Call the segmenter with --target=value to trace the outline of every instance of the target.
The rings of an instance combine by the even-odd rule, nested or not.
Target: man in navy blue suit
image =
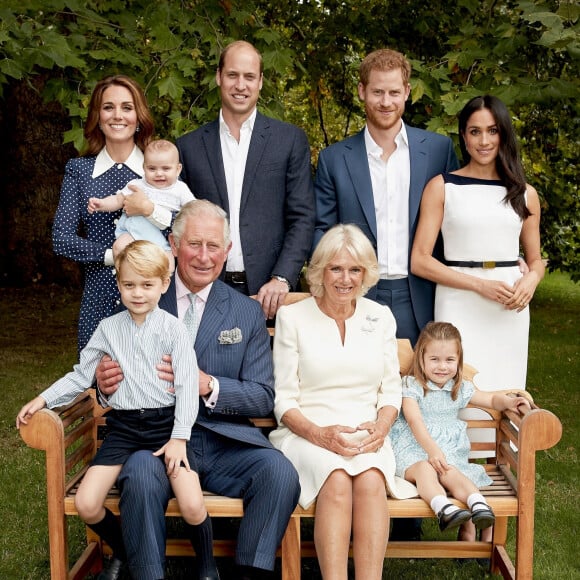
[[[371,53],[361,62],[358,94],[365,107],[366,127],[357,134],[320,152],[315,180],[316,214],[315,245],[326,231],[337,223],[354,223],[362,229],[374,246],[379,261],[380,277],[378,285],[370,290],[366,296],[390,307],[397,322],[397,336],[416,342],[419,332],[427,322],[433,319],[434,284],[410,273],[410,258],[423,188],[432,177],[458,168],[458,162],[450,139],[441,135],[408,126],[401,120],[410,91],[410,63],[401,53],[386,48]]]
[[[368,54],[361,63],[358,93],[365,106],[366,126],[359,133],[320,152],[315,180],[316,220],[314,246],[328,229],[338,223],[353,223],[360,227],[373,244],[378,257],[380,276],[378,284],[367,293],[367,297],[389,306],[397,322],[397,337],[409,339],[414,346],[422,328],[433,319],[434,284],[410,273],[410,257],[423,189],[432,177],[458,168],[458,162],[450,139],[441,135],[408,126],[402,120],[410,90],[411,65],[404,55],[394,50],[381,49]],[[420,539],[421,519],[409,520],[394,520],[392,540]]]
[[[196,197],[209,200],[226,210],[229,217],[233,244],[225,267],[225,282],[244,293],[256,296],[268,318],[272,318],[283,303],[285,294],[298,283],[299,275],[311,248],[314,228],[315,213],[311,171],[310,148],[304,131],[295,126],[264,116],[256,110],[263,79],[262,57],[254,46],[244,41],[235,41],[222,51],[215,79],[220,91],[221,107],[219,118],[178,139],[177,144],[183,169],[181,176]]]
[[[267,437],[249,421],[250,417],[268,416],[272,411],[274,402],[273,367],[269,337],[260,304],[228,286],[218,279],[231,247],[226,212],[207,200],[196,200],[185,205],[175,219],[170,241],[177,263],[176,273],[167,292],[160,301],[160,306],[183,320],[192,315],[196,321],[195,348],[199,370],[200,411],[189,440],[198,461],[197,469],[203,489],[221,495],[243,498],[244,516],[240,525],[236,552],[237,578],[272,578],[276,552],[299,496],[298,475],[289,461],[271,445]],[[122,491],[120,507],[123,533],[131,575],[140,580],[156,580],[164,577],[165,543],[165,511],[171,492],[163,463],[149,452],[133,454],[124,466],[118,482]],[[122,376],[113,362],[107,362],[105,372],[97,376],[101,392],[111,395]],[[171,380],[171,368],[169,374],[159,375]]]

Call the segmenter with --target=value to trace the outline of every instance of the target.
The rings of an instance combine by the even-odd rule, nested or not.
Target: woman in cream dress
[[[437,283],[435,310],[435,320],[453,323],[461,333],[466,361],[480,372],[475,381],[478,388],[484,390],[514,388],[525,389],[529,324],[529,303],[545,272],[540,250],[540,206],[537,191],[527,183],[517,150],[517,143],[508,110],[500,100],[491,95],[471,99],[459,115],[460,144],[467,164],[458,171],[436,177],[429,182],[423,194],[420,217],[411,257],[411,267],[414,274]],[[431,256],[440,230],[443,236],[445,264]],[[518,262],[521,246],[528,271],[522,275]]]
[[[389,530],[389,520],[386,500],[387,490],[393,497],[404,498],[417,495],[414,486],[395,476],[395,462],[388,433],[401,407],[401,388],[394,317],[388,308],[362,297],[365,290],[375,284],[378,278],[378,268],[373,248],[364,234],[354,225],[337,225],[324,235],[314,252],[307,275],[313,297],[280,309],[277,315],[274,351],[276,400],[275,411],[279,426],[270,436],[271,442],[289,458],[299,472],[301,487],[300,505],[306,507],[317,499],[314,538],[322,575],[326,578],[347,578],[348,551],[352,531],[355,577],[367,580],[380,579]]]

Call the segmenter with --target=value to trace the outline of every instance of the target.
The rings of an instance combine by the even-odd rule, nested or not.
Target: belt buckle
[[[496,262],[494,261],[483,261],[483,266],[481,266],[485,269],[492,269],[496,267]]]
[[[235,284],[244,284],[245,282],[245,277],[243,272],[232,272],[231,275],[232,282]]]

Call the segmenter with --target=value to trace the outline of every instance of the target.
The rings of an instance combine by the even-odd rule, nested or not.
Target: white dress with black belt
[[[501,304],[484,298],[476,292],[452,288],[439,284],[436,289],[435,310],[435,320],[452,322],[461,332],[464,351],[464,361],[475,367],[479,372],[473,381],[480,390],[494,390],[512,388],[525,389],[527,366],[529,323],[529,310],[527,306],[523,311],[507,310]],[[444,173],[445,190],[444,216],[441,229],[446,260],[459,261],[515,261],[519,254],[519,238],[523,222],[510,205],[503,202],[507,189],[498,181],[476,179]],[[512,285],[522,276],[519,266],[501,267],[489,269],[452,266],[454,270],[484,279],[501,280]]]

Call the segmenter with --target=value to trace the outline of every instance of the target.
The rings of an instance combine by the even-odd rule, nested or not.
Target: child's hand
[[[46,401],[41,397],[39,396],[32,400],[22,407],[17,416],[16,421],[16,427],[19,429],[21,425],[26,425],[28,424],[27,420],[35,413],[46,406]]]
[[[527,411],[531,410],[531,405],[527,398],[520,396],[514,397],[508,397],[508,404],[507,409],[511,410],[522,415]]]
[[[88,205],[87,209],[90,214],[99,211],[101,204],[101,200],[98,198],[96,198],[92,197],[94,198],[89,198]]]
[[[444,454],[438,449],[436,452],[429,454],[428,461],[429,463],[437,473],[439,475],[444,475],[450,468],[447,462]]]
[[[180,439],[171,439],[160,449],[152,454],[155,456],[165,455],[164,459],[167,470],[167,475],[174,478],[178,475],[182,462],[188,472],[191,470],[188,462],[186,450],[186,440]]]

